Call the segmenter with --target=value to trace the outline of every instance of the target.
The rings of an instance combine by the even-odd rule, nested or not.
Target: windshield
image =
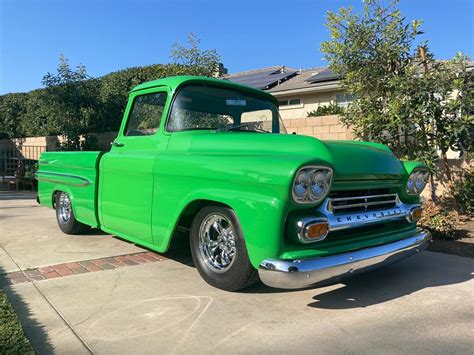
[[[168,131],[198,130],[217,130],[224,131],[228,130],[252,132],[286,133],[285,129],[279,118],[278,109],[272,102],[237,90],[208,86],[200,84],[186,86],[179,91],[173,103],[168,123]]]

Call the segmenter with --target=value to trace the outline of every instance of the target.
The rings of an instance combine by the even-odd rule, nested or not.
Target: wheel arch
[[[177,219],[175,223],[167,245],[165,251],[175,248],[182,244],[188,243],[189,239],[189,234],[192,222],[197,213],[203,208],[209,206],[219,206],[229,208],[236,212],[230,205],[225,203],[221,201],[211,199],[201,198],[197,198],[190,201],[185,205]]]
[[[56,197],[58,193],[63,192],[65,191],[62,190],[56,189],[52,191],[51,200],[52,200],[51,203],[53,209],[56,209]]]
[[[179,217],[175,226],[175,230],[180,227],[189,228],[194,218],[198,211],[205,207],[210,206],[217,206],[226,207],[231,209],[235,211],[231,206],[225,203],[219,201],[207,199],[198,199],[189,202],[184,208],[182,212]]]
[[[74,213],[74,196],[69,189],[60,187],[57,187],[52,190],[52,192],[51,197],[53,210],[54,209],[56,209],[56,197],[59,193],[63,192],[68,194],[71,201],[71,208],[72,206]]]
[[[284,200],[276,197],[273,190],[251,191],[232,190],[228,188],[203,189],[192,193],[181,199],[182,203],[172,205],[171,199],[162,203],[160,207],[154,211],[152,219],[154,243],[155,248],[160,252],[166,252],[181,241],[189,240],[189,228],[195,215],[200,208],[210,205],[223,206],[233,210],[241,228],[252,264],[257,268],[260,262],[266,258],[276,258],[280,254],[282,247],[283,224],[281,222],[284,217],[286,204]]]

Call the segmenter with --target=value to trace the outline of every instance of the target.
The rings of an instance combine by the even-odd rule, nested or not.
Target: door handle
[[[117,142],[114,141],[112,144],[114,147],[123,147],[124,145],[123,143]]]

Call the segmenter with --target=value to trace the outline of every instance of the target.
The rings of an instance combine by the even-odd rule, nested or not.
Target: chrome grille
[[[356,191],[330,194],[327,209],[334,214],[341,214],[359,212],[376,211],[376,210],[392,208],[396,206],[399,201],[397,193],[389,193],[385,190],[381,190],[377,191]]]

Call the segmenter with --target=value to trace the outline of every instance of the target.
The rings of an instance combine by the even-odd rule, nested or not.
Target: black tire
[[[190,244],[193,260],[196,267],[202,278],[209,284],[215,287],[228,291],[237,291],[248,287],[254,284],[259,280],[257,271],[250,262],[242,230],[240,224],[234,211],[229,208],[218,206],[208,206],[198,212],[193,221],[190,234]],[[233,255],[232,260],[225,268],[218,270],[210,264],[213,264],[204,254],[200,240],[200,234],[201,226],[205,231],[205,226],[210,225],[209,219],[215,216],[221,216],[225,218],[222,221],[226,223],[230,222],[231,226],[233,241],[231,245],[235,246],[235,251]],[[217,253],[217,259],[222,254]],[[220,236],[220,233],[213,233]],[[229,230],[228,226],[225,230]]]
[[[74,235],[78,234],[82,234],[91,228],[90,227],[76,220],[72,207],[70,199],[68,194],[61,191],[56,193],[55,200],[56,216],[58,225],[62,232],[66,234]],[[66,214],[65,209],[63,206],[66,200],[70,201],[69,202],[69,211],[68,218],[66,218],[67,212]]]

